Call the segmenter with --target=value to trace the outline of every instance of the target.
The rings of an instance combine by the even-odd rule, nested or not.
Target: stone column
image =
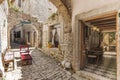
[[[42,46],[42,30],[39,30],[39,31],[38,35],[39,33],[38,37],[39,39],[38,38],[39,42],[39,48],[43,47]]]
[[[37,40],[36,41],[36,46],[38,49],[39,45],[39,32],[37,30],[36,37]]]
[[[120,13],[118,13],[117,16],[117,29],[116,34],[117,32],[116,38],[117,36],[117,80],[120,80]]]
[[[73,28],[73,33],[72,31],[73,35],[73,57],[72,66],[74,70],[75,71],[79,71],[80,69],[80,50],[79,46],[81,45],[79,44],[80,38],[79,34],[80,35],[79,29],[80,31],[80,26],[78,26],[79,23],[77,18],[76,17],[75,22]]]
[[[31,32],[32,42],[32,46],[34,46],[34,31]]]
[[[9,25],[8,28],[8,33],[7,31],[8,35],[7,34],[8,38],[8,48],[10,49],[11,48],[10,41],[10,33],[11,29]]]
[[[64,38],[63,43],[61,45],[61,49],[64,56],[64,61],[66,61],[70,63],[71,64],[72,64],[72,60],[73,56],[72,58],[73,49],[72,36],[71,30],[71,26],[70,22],[67,21],[69,20],[64,20],[64,29],[63,27],[64,36],[63,34]],[[67,24],[68,23],[70,24]]]
[[[39,46],[39,30],[36,31],[35,39],[36,37],[35,42],[35,47],[38,48]]]
[[[64,60],[68,60],[66,61],[72,62],[72,49],[73,51],[72,44],[73,46],[72,41],[72,34],[70,33],[65,33],[64,36],[64,46],[63,44],[64,50]]]

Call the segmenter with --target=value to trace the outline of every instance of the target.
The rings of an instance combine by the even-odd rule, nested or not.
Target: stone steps
[[[107,72],[112,73],[110,72],[116,73],[116,68],[104,67],[105,66],[93,65],[87,65],[86,68],[96,70]]]
[[[117,76],[116,71],[116,69],[102,66],[98,65],[100,66],[96,65],[88,64],[84,69],[84,70],[77,71],[76,74],[72,75],[78,80],[80,80],[82,79],[80,79],[81,77],[84,78],[82,80],[83,80],[85,79],[86,80],[116,80],[116,74]]]
[[[115,80],[117,75],[116,72],[117,74],[116,69],[108,67],[101,66],[95,65],[87,65],[85,69],[83,70],[85,71],[93,73],[107,78],[110,78],[111,80]]]

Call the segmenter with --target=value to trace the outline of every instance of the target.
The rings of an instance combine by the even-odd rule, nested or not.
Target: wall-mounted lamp
[[[91,28],[96,31],[100,31],[99,28],[95,27]]]

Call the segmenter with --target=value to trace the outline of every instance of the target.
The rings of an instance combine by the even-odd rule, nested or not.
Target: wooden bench
[[[20,54],[22,62],[22,65],[27,65],[30,64],[28,65],[32,64],[32,58],[30,54],[28,53],[30,52],[29,47],[28,45],[23,45],[21,46],[20,47]]]
[[[2,54],[2,59],[4,70],[5,71],[6,71],[10,68],[13,68],[14,71],[14,52],[7,51],[9,50],[7,48]],[[12,63],[12,65],[9,64]]]

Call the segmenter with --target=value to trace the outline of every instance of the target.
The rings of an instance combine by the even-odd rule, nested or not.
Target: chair
[[[96,64],[98,65],[99,62],[101,57],[102,57],[103,53],[103,51],[95,50],[89,50],[91,51],[87,51],[87,58],[92,59],[96,59]]]
[[[14,53],[12,52],[7,51],[7,48],[2,54],[2,59],[4,70],[5,71],[9,70],[7,69],[9,68],[13,68],[14,71]],[[12,63],[12,65],[11,66],[8,64]]]
[[[28,53],[30,52],[29,47],[28,45],[21,45],[20,48],[20,54],[22,62],[22,66],[23,65],[27,64],[25,65],[29,64],[32,64],[32,58],[30,54]]]

